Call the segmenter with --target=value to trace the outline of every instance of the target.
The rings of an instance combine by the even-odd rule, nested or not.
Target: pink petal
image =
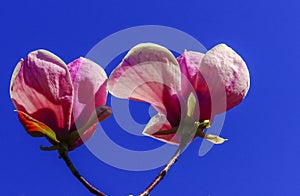
[[[200,64],[204,56],[204,54],[199,52],[189,51],[185,51],[182,55],[177,58],[179,64],[181,69],[182,75],[182,85],[186,87],[181,89],[185,90],[181,94],[187,98],[191,92],[191,87],[196,93],[198,98],[198,102],[200,111],[200,116],[199,120],[201,121],[211,119],[212,121],[213,117],[212,115],[211,117],[211,100],[209,90],[205,81],[200,71]]]
[[[93,125],[89,128],[73,143],[71,144],[73,145],[69,146],[68,150],[70,150],[70,151],[75,149],[76,148],[80,146],[88,140],[94,133],[98,124],[99,123],[97,123]]]
[[[219,113],[224,112],[239,104],[243,100],[247,93],[249,88],[250,84],[249,72],[245,63],[241,57],[234,51],[229,47],[224,44],[219,44],[207,52],[201,61],[200,70],[205,79],[210,89],[210,93],[213,98],[212,99],[212,104],[216,104],[217,106],[216,112]],[[225,105],[225,108],[221,106],[223,101],[227,101],[227,105]],[[224,88],[225,90],[225,100],[221,97],[224,97]],[[204,82],[201,80],[200,84]]]
[[[121,98],[129,98],[135,100],[143,101],[152,104],[157,111],[168,116],[168,120],[175,122],[180,118],[180,109],[178,101],[177,94],[181,90],[180,71],[177,61],[169,50],[161,46],[150,43],[144,43],[138,45],[131,49],[121,63],[111,74],[108,81],[108,90],[115,96]]]
[[[143,132],[143,134],[167,143],[179,145],[180,141],[180,137],[174,133],[166,134],[155,134],[158,132],[166,132],[171,131],[173,127],[172,126],[168,121],[165,115],[158,113],[150,119]]]
[[[107,76],[105,72],[102,67],[90,60],[82,57],[68,64],[68,68],[71,76],[74,89],[74,100],[72,118],[72,122],[73,126],[75,121],[75,127],[72,127],[72,130],[76,130],[79,129],[85,125],[97,107],[101,106],[106,104],[107,92],[106,88]]]
[[[99,121],[100,122],[104,120],[109,117],[112,113],[112,111],[110,107],[106,106],[99,106],[92,114],[90,118],[86,124],[82,127],[79,128],[81,129],[75,129],[78,127],[75,127],[78,124],[74,124],[74,128],[69,132],[68,137],[64,139],[65,144],[67,144],[69,149],[73,149],[79,146],[89,139],[89,137],[91,137],[94,132],[93,126],[95,128]]]
[[[52,130],[56,132],[58,138],[63,138],[70,126],[70,119],[73,100],[73,89],[71,79],[66,65],[63,61],[53,54],[45,50],[36,50],[38,51],[31,52],[25,60],[21,59],[14,71],[11,81],[10,94],[14,104],[17,109],[28,114],[34,118],[50,127]]]
[[[198,85],[197,83],[198,77],[201,77],[200,70],[199,72],[200,67],[200,63],[204,55],[203,53],[190,51],[184,51],[184,52],[181,56],[177,57],[177,60],[180,66],[181,72],[188,80],[195,89]]]

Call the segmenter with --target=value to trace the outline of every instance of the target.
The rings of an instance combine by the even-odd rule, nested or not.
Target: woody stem
[[[92,194],[99,196],[105,196],[105,194],[100,191],[93,186],[83,177],[80,174],[74,166],[70,159],[68,155],[68,151],[63,149],[58,149],[58,150],[60,157],[61,158],[63,159],[68,167],[72,173]]]
[[[167,163],[161,172],[160,172],[152,182],[139,196],[149,196],[150,193],[158,184],[164,177],[167,173],[171,167],[178,159],[182,151],[182,148],[178,148],[177,150],[168,163],[168,165]]]

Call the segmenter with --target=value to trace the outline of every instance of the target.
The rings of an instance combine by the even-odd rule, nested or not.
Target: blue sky
[[[12,72],[19,59],[26,56],[30,51],[40,48],[49,50],[61,57],[66,63],[86,54],[95,44],[107,36],[120,30],[139,25],[161,25],[173,27],[190,34],[208,48],[222,42],[227,44],[237,51],[247,63],[251,78],[251,86],[247,98],[237,107],[228,112],[222,133],[229,141],[222,145],[216,146],[204,157],[197,156],[201,140],[197,139],[188,148],[161,184],[157,186],[152,195],[198,195],[202,196],[253,195],[300,195],[300,178],[299,159],[300,149],[299,138],[300,94],[298,90],[300,82],[300,60],[299,56],[300,46],[300,4],[296,0],[284,1],[280,0],[270,1],[240,1],[236,0],[190,1],[114,1],[45,1],[30,0],[28,1],[6,1],[2,3],[0,15],[1,27],[0,46],[1,54],[1,122],[2,128],[0,132],[1,172],[1,195],[23,196],[56,195],[89,195],[88,191],[73,177],[56,152],[44,152],[39,150],[39,145],[48,143],[43,139],[31,138],[24,130],[18,120],[9,96],[9,83]],[[79,171],[94,185],[110,195],[127,195],[131,193],[135,195],[144,189],[161,168],[147,171],[127,171],[113,167],[97,159],[84,145],[83,146],[69,154]],[[103,124],[112,130],[107,134],[121,145],[137,150],[154,148],[162,144],[152,139],[125,134],[111,119]],[[148,105],[140,104],[142,109],[132,116],[144,124],[150,116],[142,117]]]

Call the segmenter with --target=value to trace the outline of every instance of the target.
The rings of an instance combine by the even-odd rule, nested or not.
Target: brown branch
[[[152,182],[139,196],[149,196],[150,192],[156,187],[161,180],[162,180],[169,170],[174,164],[178,159],[181,153],[188,144],[196,134],[197,130],[200,126],[205,126],[204,128],[208,126],[209,125],[209,121],[207,120],[200,123],[198,122],[192,124],[192,126],[185,127],[184,129],[179,130],[180,132],[178,133],[181,137],[179,146],[175,153],[172,157],[168,163],[163,169],[156,177]],[[170,131],[174,131],[176,128],[176,131],[178,131],[176,127],[174,130],[168,130]]]
[[[171,167],[178,159],[182,151],[182,148],[178,148],[178,149],[168,163],[163,169],[156,177],[152,182],[139,196],[149,196],[150,193],[158,184],[164,177],[167,173]]]
[[[93,186],[83,177],[80,174],[76,169],[70,159],[68,155],[68,151],[61,149],[58,150],[60,156],[65,162],[68,167],[72,173],[92,194],[99,196],[105,196],[105,194],[100,191]]]

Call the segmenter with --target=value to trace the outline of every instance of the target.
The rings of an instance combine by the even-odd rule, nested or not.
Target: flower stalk
[[[75,177],[93,194],[99,196],[105,196],[105,194],[96,188],[92,185],[82,176],[81,175],[75,167],[69,157],[68,152],[65,148],[62,147],[58,149],[59,157],[63,159],[67,166]]]
[[[182,148],[179,147],[168,163],[169,164],[166,164],[162,171],[161,171],[151,183],[139,196],[149,196],[150,192],[154,189],[165,176],[171,167],[175,164],[179,157],[182,151]]]
[[[156,177],[151,183],[139,196],[148,196],[150,193],[159,183],[165,176],[169,170],[177,161],[182,152],[186,147],[192,139],[195,136],[196,132],[202,132],[204,129],[209,128],[210,124],[210,120],[205,120],[202,122],[195,122],[192,126],[188,126],[183,129],[183,130],[176,133],[181,135],[181,140],[177,150],[176,151],[170,160],[165,166],[163,169]],[[187,108],[192,108],[192,109],[188,111],[188,116],[192,115],[193,111],[190,111],[194,109],[191,106],[191,104],[188,104],[190,107]]]

